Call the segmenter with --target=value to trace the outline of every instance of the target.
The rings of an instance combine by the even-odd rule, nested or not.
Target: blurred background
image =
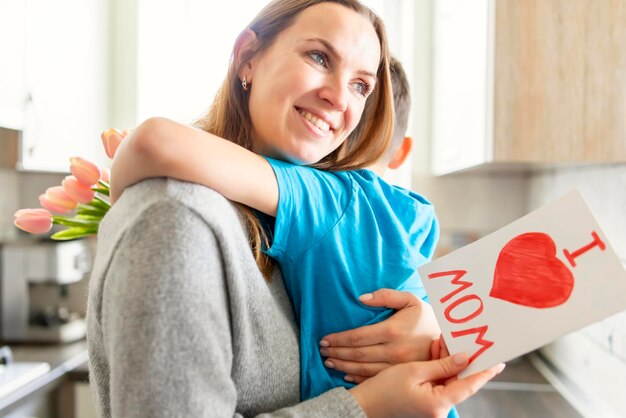
[[[388,175],[388,180],[426,195],[435,204],[442,227],[438,256],[470,243],[574,188],[580,189],[618,255],[626,261],[626,18],[626,0],[364,0],[383,17],[386,25],[392,53],[402,62],[410,79],[412,104],[408,133],[416,141],[410,162]],[[0,245],[5,249],[24,238],[11,223],[16,209],[39,206],[37,198],[48,186],[58,185],[68,171],[68,158],[77,154],[103,165],[109,164],[100,144],[100,132],[110,127],[133,127],[150,116],[163,116],[190,123],[208,108],[226,72],[234,39],[267,1],[147,0],[0,0]],[[509,367],[503,380],[494,383],[458,409],[463,416],[551,417],[572,416],[626,416],[626,311],[553,342]],[[91,416],[85,371],[59,393],[59,379],[33,392],[42,399],[36,408],[26,406],[29,396],[0,397],[0,416],[18,416],[20,408],[33,416]],[[87,280],[79,280],[72,287],[52,290],[37,299],[55,307],[64,300],[70,311],[84,316]],[[58,364],[23,343],[16,349],[25,359]],[[65,343],[77,364],[84,364],[84,347]]]

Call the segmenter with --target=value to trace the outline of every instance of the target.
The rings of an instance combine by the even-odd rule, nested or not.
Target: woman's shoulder
[[[232,203],[216,191],[201,185],[163,178],[146,180],[127,188],[102,221],[98,230],[97,261],[106,264],[121,241],[129,233],[134,234],[141,233],[145,241],[151,241],[150,236],[166,236],[174,230],[192,230],[200,228],[211,230],[217,239],[238,246],[248,246],[238,211]],[[210,239],[206,234],[193,234],[194,239],[198,241]],[[171,240],[158,240],[162,244],[175,245]],[[196,242],[198,246],[203,242]]]
[[[231,223],[240,225],[237,210],[231,202],[219,193],[207,187],[200,185],[167,178],[156,178],[145,180],[126,189],[101,223],[99,235],[114,233],[120,233],[132,227],[148,211],[153,210],[154,206],[167,205],[175,211],[186,212],[190,210],[197,213],[202,219],[211,224],[217,224],[225,226]]]

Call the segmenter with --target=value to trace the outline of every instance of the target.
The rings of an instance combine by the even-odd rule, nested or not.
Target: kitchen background
[[[416,142],[411,164],[389,176],[390,180],[412,188],[432,199],[442,224],[441,254],[490,233],[576,186],[582,192],[619,257],[626,260],[626,23],[626,0],[439,0],[372,0],[366,2],[379,11],[387,25],[392,51],[403,63],[410,78],[413,104],[409,132]],[[228,54],[238,32],[265,2],[257,0],[217,3],[200,0],[0,0],[0,242],[18,239],[18,231],[12,226],[13,212],[21,207],[38,207],[37,197],[46,187],[60,184],[67,170],[69,155],[81,155],[106,165],[98,133],[111,126],[127,128],[154,114],[190,122],[208,106],[226,69]],[[626,415],[626,311],[563,338],[539,350],[547,366],[543,372],[564,397],[586,416]],[[85,303],[85,286],[72,295],[79,306]]]

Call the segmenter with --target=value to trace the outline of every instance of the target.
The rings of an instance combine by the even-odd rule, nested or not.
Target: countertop
[[[0,399],[0,416],[16,407],[23,401],[37,394],[52,390],[65,381],[88,382],[87,367],[87,348],[85,339],[74,343],[53,345],[42,345],[11,344],[14,360],[18,362],[47,362],[50,366],[50,371]]]
[[[505,370],[475,395],[457,407],[462,418],[497,417],[518,418],[547,418],[554,417],[583,418],[536,369],[526,356],[507,363]],[[0,399],[0,416],[20,405],[21,401],[40,393],[54,389],[64,382],[88,382],[87,357],[86,341],[82,340],[71,344],[55,345],[11,345],[15,361],[26,361],[31,362],[44,361],[50,364],[51,371],[4,397]]]
[[[462,418],[504,417],[509,418],[583,418],[581,414],[549,383],[530,361],[528,357],[524,356],[509,362],[504,371],[481,389],[478,393],[456,407]]]

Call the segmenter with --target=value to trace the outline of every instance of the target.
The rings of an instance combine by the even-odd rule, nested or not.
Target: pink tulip
[[[119,146],[126,135],[123,133],[111,127],[108,131],[102,132],[101,137],[105,151],[108,157],[112,159],[114,156]]]
[[[103,168],[101,173],[101,177],[100,180],[104,181],[102,182],[110,183],[110,170],[107,168]]]
[[[45,209],[22,209],[15,212],[14,217],[15,215],[14,225],[24,231],[35,234],[39,234],[47,232],[52,228],[52,214]]]
[[[100,178],[101,174],[100,169],[94,164],[82,158],[78,157],[71,157],[70,160],[70,170],[73,175],[77,178],[79,182],[86,186],[91,186],[97,183]]]
[[[66,176],[62,182],[62,186],[68,196],[77,201],[81,203],[89,203],[95,197],[95,193],[90,186],[86,186],[82,183],[74,176]]]
[[[55,186],[47,189],[45,193],[39,196],[39,201],[42,206],[50,211],[60,213],[67,213],[77,207],[77,201],[68,195],[62,186]]]

